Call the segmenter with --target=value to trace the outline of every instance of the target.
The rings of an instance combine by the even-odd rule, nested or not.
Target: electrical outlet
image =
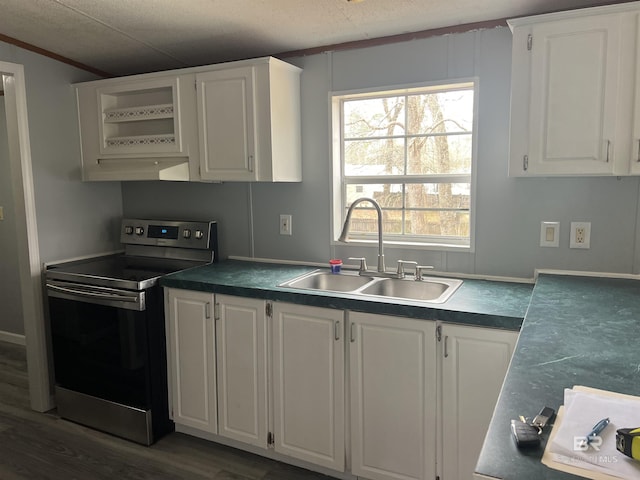
[[[285,214],[281,214],[280,217],[279,223],[280,235],[292,235],[292,215]]]
[[[570,248],[579,249],[590,249],[590,238],[591,222],[571,222]]]

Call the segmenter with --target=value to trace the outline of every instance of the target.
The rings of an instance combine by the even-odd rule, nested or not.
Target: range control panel
[[[121,227],[121,243],[129,245],[137,245],[158,246],[182,248],[215,250],[217,246],[217,222],[213,221],[205,222],[176,221],[135,219],[123,219]]]

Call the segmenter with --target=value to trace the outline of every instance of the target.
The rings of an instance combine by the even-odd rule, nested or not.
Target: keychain
[[[540,442],[540,434],[542,433],[543,429],[556,412],[551,407],[544,407],[536,417],[531,422],[527,422],[525,417],[521,416],[520,415],[519,420],[511,420],[511,431],[518,447],[519,448],[530,448],[539,446]]]

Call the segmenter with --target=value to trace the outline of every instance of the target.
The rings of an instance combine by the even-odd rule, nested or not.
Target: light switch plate
[[[540,241],[540,247],[559,247],[559,234],[560,222],[546,222],[541,222]]]

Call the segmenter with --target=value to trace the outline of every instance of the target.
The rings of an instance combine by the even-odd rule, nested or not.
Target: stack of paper
[[[542,460],[544,464],[552,468],[593,479],[609,479],[613,478],[640,479],[640,462],[627,457],[616,449],[616,429],[640,427],[640,398],[586,387],[577,386],[572,389],[565,389],[564,405],[559,411]],[[584,440],[594,426],[603,418],[609,418],[610,423],[590,444],[585,444]]]

